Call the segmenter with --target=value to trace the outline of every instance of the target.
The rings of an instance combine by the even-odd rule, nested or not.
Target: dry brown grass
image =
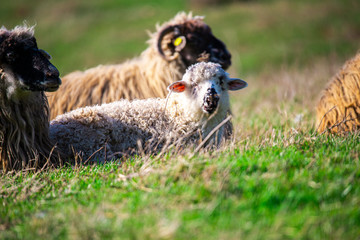
[[[338,60],[335,58],[323,59],[316,61],[310,65],[303,67],[295,66],[284,66],[277,70],[267,70],[257,75],[252,75],[245,79],[249,84],[247,91],[232,96],[231,108],[234,115],[234,126],[236,138],[238,141],[250,136],[261,138],[265,135],[271,135],[274,129],[281,129],[289,132],[294,131],[308,132],[316,129],[315,122],[315,106],[320,96],[320,94],[333,74],[336,73],[341,65]]]

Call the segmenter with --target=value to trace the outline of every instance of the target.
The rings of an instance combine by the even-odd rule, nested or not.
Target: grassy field
[[[36,35],[39,45],[53,56],[53,62],[63,75],[69,72],[102,64],[119,62],[137,55],[146,48],[147,30],[154,31],[156,23],[168,20],[180,10],[192,11],[198,15],[203,15],[215,34],[226,43],[233,56],[233,64],[229,71],[232,76],[240,77],[249,83],[249,87],[231,97],[235,131],[234,140],[216,151],[195,152],[191,147],[187,153],[180,155],[171,151],[161,156],[138,156],[119,163],[90,166],[70,166],[38,172],[23,172],[2,174],[0,181],[0,239],[360,239],[360,132],[339,137],[316,134],[314,110],[320,92],[345,61],[360,49],[360,31],[359,2],[355,0],[302,1],[266,0],[237,2],[216,6],[200,7],[185,1],[146,0],[65,1],[15,0],[3,2],[0,8],[0,23],[10,28],[27,20],[29,24],[36,24]]]

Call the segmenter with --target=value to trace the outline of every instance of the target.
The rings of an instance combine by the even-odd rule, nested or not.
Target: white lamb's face
[[[187,105],[191,108],[192,112],[201,112],[210,115],[219,110],[219,108],[226,108],[225,110],[227,111],[229,107],[229,99],[228,90],[232,90],[232,91],[241,89],[247,86],[246,82],[242,80],[229,78],[228,74],[219,67],[219,71],[215,71],[211,76],[206,79],[203,79],[195,81],[189,76],[184,77],[184,80],[176,82],[169,86],[169,89],[176,92],[184,94],[184,101],[188,101]]]
[[[226,82],[227,76],[224,76],[224,74],[217,74],[210,78],[206,80],[199,83],[194,83],[191,87],[191,96],[194,100],[198,108],[200,108],[204,113],[211,114],[215,112],[219,106],[227,106],[228,104],[229,98],[227,90]]]

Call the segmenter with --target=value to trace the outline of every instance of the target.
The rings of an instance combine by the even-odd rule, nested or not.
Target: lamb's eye
[[[193,86],[192,93],[192,95],[197,95],[198,87],[197,86]]]

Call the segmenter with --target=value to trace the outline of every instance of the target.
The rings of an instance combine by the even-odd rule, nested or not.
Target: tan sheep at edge
[[[347,61],[342,68],[333,79],[328,86],[323,92],[317,107],[317,120],[318,132],[321,133],[328,131],[332,133],[339,133],[356,130],[360,128],[360,52],[355,57]]]
[[[77,109],[59,116],[51,122],[50,137],[57,147],[70,157],[74,157],[72,153],[78,153],[84,161],[88,159],[100,161],[109,160],[131,154],[140,152],[139,143],[146,152],[153,153],[160,150],[165,144],[179,139],[184,138],[184,143],[197,142],[207,136],[211,130],[224,120],[230,108],[228,90],[234,91],[246,87],[247,83],[239,79],[231,79],[219,64],[202,62],[189,67],[182,80],[169,85],[170,92],[168,98],[164,99],[157,98],[131,101],[125,99],[111,103]],[[218,144],[222,139],[223,130],[224,126],[221,126],[217,134],[213,135],[208,142],[210,146]]]
[[[181,79],[187,67],[199,61],[210,61],[220,63],[225,70],[231,63],[231,56],[222,42],[213,36],[210,27],[203,22],[203,17],[197,16],[193,17],[191,13],[180,12],[172,19],[161,26],[157,26],[157,32],[150,34],[151,38],[148,40],[149,46],[140,56],[120,64],[110,65],[101,65],[82,72],[78,71],[68,74],[62,78],[63,83],[61,88],[55,94],[48,94],[49,103],[51,111],[51,119],[58,115],[80,107],[112,102],[123,98],[128,99],[141,99],[155,97],[165,97],[167,93],[166,87],[173,82]]]

